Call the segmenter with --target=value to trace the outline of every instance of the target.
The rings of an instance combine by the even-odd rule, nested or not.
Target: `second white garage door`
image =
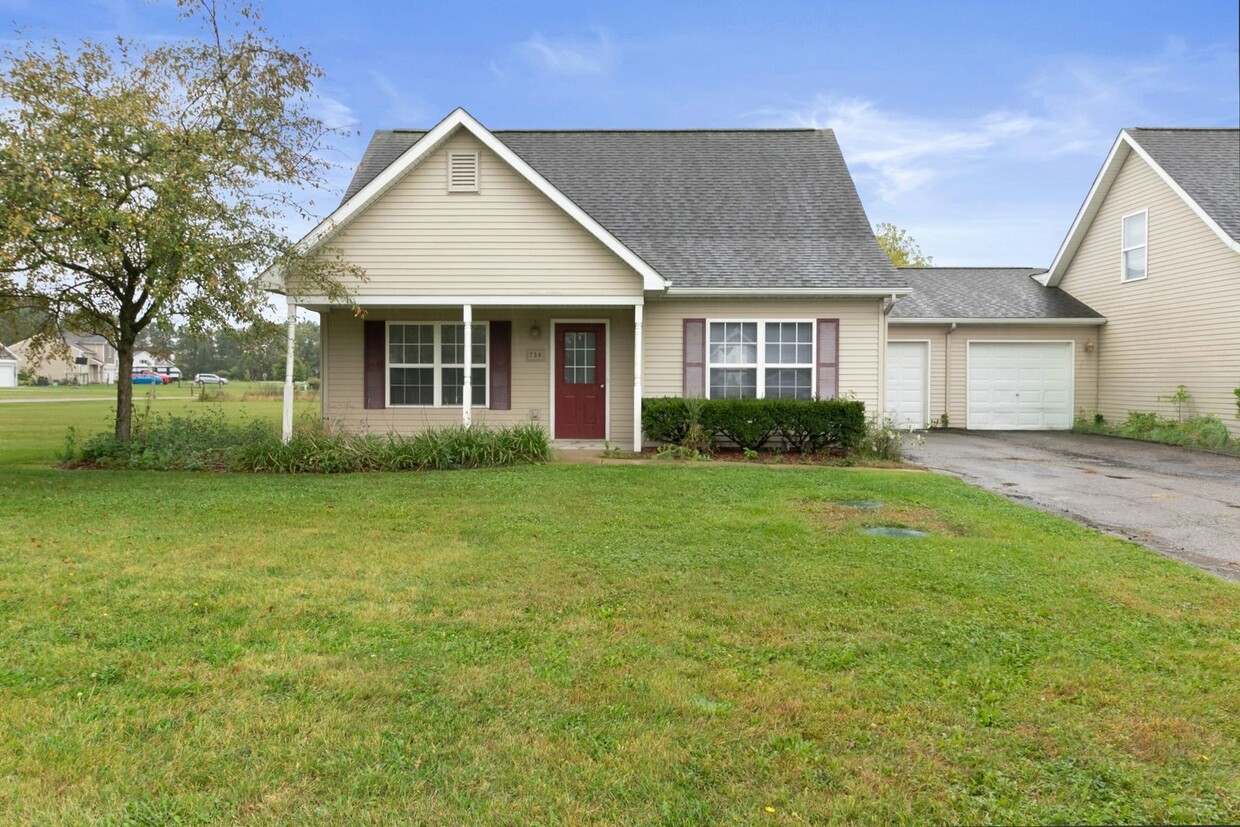
[[[968,345],[967,428],[983,430],[1055,430],[1071,428],[1073,407],[1073,344],[1069,342],[992,342],[970,341]]]
[[[896,426],[922,428],[928,424],[928,411],[929,343],[924,341],[890,341],[887,346],[886,381],[885,391],[887,412]]]

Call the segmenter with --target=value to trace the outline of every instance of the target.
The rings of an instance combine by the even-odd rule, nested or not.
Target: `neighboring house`
[[[134,351],[133,367],[134,371],[148,371],[163,375],[171,374],[176,378],[180,378],[180,371],[174,363],[168,359],[156,355],[144,349]]]
[[[43,377],[50,381],[71,384],[116,383],[119,363],[117,352],[102,336],[65,333],[62,338],[63,347],[53,343],[37,354],[29,338],[11,346],[11,350],[26,364],[26,368],[37,377]]]
[[[17,356],[4,346],[0,344],[0,388],[10,388],[17,387],[18,383],[18,366],[19,360]]]
[[[640,446],[640,397],[669,395],[819,397],[856,396],[871,410],[883,409],[886,314],[892,300],[908,292],[907,282],[879,248],[833,134],[830,130],[614,131],[489,131],[459,108],[432,130],[376,132],[340,207],[302,241],[306,249],[326,248],[364,269],[369,279],[350,285],[365,316],[318,296],[295,296],[298,303],[322,314],[323,417],[350,428],[408,432],[432,425],[543,421],[553,437]],[[276,274],[272,289],[295,294]]]
[[[1098,338],[1105,319],[1089,307],[1059,289],[1046,287],[1034,278],[1045,270],[1024,268],[907,268],[900,271],[914,291],[897,302],[889,316],[886,374],[886,407],[897,424],[920,427],[928,423],[974,429],[1068,429],[1080,411],[1092,411],[1096,405]]]
[[[1196,413],[1217,415],[1235,435],[1240,435],[1233,390],[1240,385],[1240,129],[1127,129],[1120,133],[1043,282],[1068,292],[1104,315],[1108,321],[1099,333],[1097,402],[1091,407],[1113,422],[1123,421],[1129,411],[1156,411],[1175,416],[1173,404],[1158,399],[1186,386]]]

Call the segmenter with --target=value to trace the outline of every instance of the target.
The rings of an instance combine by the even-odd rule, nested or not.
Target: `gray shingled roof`
[[[0,344],[0,360],[18,361],[18,357],[14,354],[4,345]]]
[[[1047,271],[1037,268],[900,268],[900,273],[913,288],[912,293],[897,300],[890,315],[892,321],[915,319],[1067,319],[1103,318],[1100,314],[1058,288],[1044,286],[1033,277]]]
[[[718,130],[710,131],[497,131],[493,134],[629,248],[679,288],[855,288],[887,290],[904,288],[905,282],[878,246],[833,133],[829,130]],[[350,198],[421,137],[425,131],[376,131],[344,198]]]
[[[1240,129],[1168,129],[1136,128],[1125,130],[1231,238],[1240,241]]]

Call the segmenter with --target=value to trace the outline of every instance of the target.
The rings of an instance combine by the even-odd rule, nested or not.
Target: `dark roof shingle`
[[[1136,128],[1125,130],[1157,163],[1232,239],[1240,241],[1240,129],[1171,129]]]
[[[878,245],[833,133],[828,130],[589,131],[499,131],[494,135],[642,259],[680,288],[802,288],[898,290],[906,284]],[[426,133],[421,131],[379,131],[374,134],[344,198],[348,200]]]
[[[900,273],[913,289],[912,293],[897,300],[890,314],[892,321],[915,319],[1101,319],[1101,315],[1070,295],[1055,287],[1046,287],[1033,277],[1047,271],[1037,268],[900,268]]]

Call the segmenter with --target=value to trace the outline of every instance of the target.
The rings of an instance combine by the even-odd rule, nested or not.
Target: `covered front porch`
[[[540,423],[557,443],[641,448],[640,419],[643,305],[642,297],[573,297],[541,296],[459,300],[424,297],[367,299],[363,311],[307,301],[303,306],[320,314],[322,343],[322,417],[327,424],[353,431],[411,433],[432,427]],[[286,383],[286,434],[291,433],[291,387]]]

